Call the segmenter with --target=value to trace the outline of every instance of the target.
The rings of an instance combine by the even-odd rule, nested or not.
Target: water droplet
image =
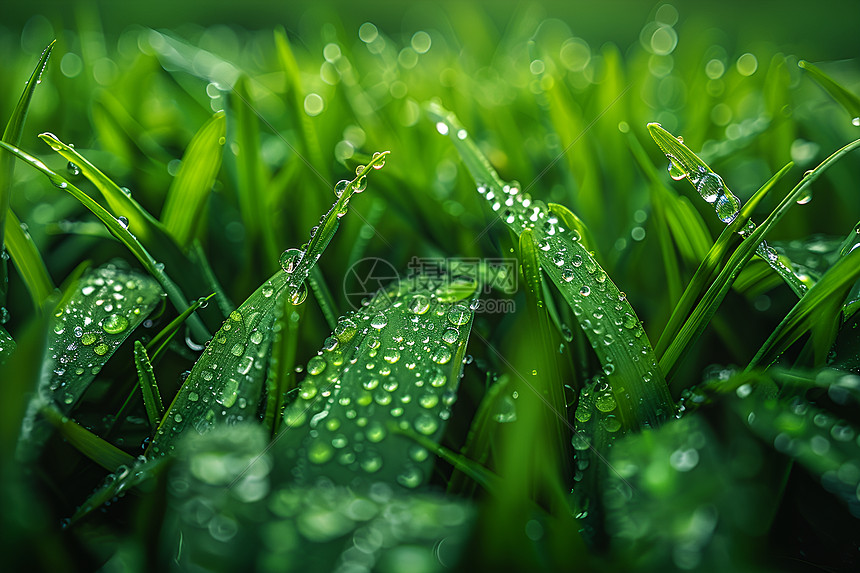
[[[327,444],[321,441],[316,441],[309,446],[308,451],[308,458],[311,463],[318,464],[322,464],[330,460],[334,454],[334,450]]]
[[[388,319],[384,314],[380,313],[373,317],[371,321],[371,326],[376,329],[381,329],[385,327],[388,323]]]
[[[740,201],[730,192],[726,192],[725,194],[719,197],[714,206],[718,217],[721,221],[727,224],[732,222],[737,216],[740,206]]]
[[[358,194],[366,190],[367,186],[367,177],[365,176],[357,180],[354,186],[354,193]],[[364,166],[359,166],[362,167]]]
[[[307,370],[308,374],[313,375],[318,375],[322,373],[325,369],[327,364],[325,360],[320,356],[318,355],[313,357],[308,361],[307,366]]]
[[[340,198],[346,189],[350,182],[351,181],[345,180],[339,180],[334,187],[334,192],[337,197]]]
[[[279,261],[283,270],[288,273],[292,273],[296,267],[303,254],[302,250],[296,249],[286,249],[281,255]]]
[[[94,353],[100,356],[102,356],[108,353],[110,349],[110,348],[107,344],[103,343],[96,345],[93,349]]]
[[[441,134],[442,135],[447,135],[449,131],[449,128],[447,124],[443,122],[437,122],[436,126],[437,132]]]
[[[102,324],[102,329],[109,334],[118,334],[124,331],[129,325],[129,321],[123,316],[117,314],[113,314],[105,318]]]
[[[77,165],[70,161],[67,165],[67,169],[71,175],[76,176],[80,175],[81,171],[81,170]]]
[[[121,216],[117,218],[117,221],[120,225],[122,228],[127,229],[129,225],[129,221],[126,217],[122,216]]]
[[[458,329],[453,328],[449,328],[443,333],[442,337],[443,341],[444,341],[450,344],[453,344],[457,342],[459,335]]]
[[[237,357],[242,355],[244,351],[244,344],[240,343],[236,343],[231,349],[231,353],[235,356],[237,356]]]
[[[456,326],[464,325],[469,322],[470,314],[469,309],[460,304],[456,304],[447,312],[447,318],[450,323]]]
[[[373,164],[373,168],[378,170],[382,168],[385,164],[385,160],[384,155],[382,152],[375,152],[372,157],[371,163],[372,162],[376,161],[378,157],[383,157],[383,159],[377,163]]]
[[[424,435],[431,435],[439,428],[439,424],[436,418],[429,414],[421,414],[416,419],[414,423],[415,430]]]
[[[290,296],[291,303],[294,305],[299,305],[303,303],[306,299],[308,294],[308,289],[306,283],[303,282],[294,293]]]
[[[795,202],[799,205],[803,205],[807,204],[812,200],[813,196],[813,192],[811,187],[807,186],[803,193],[801,195]]]
[[[430,301],[429,297],[423,294],[414,294],[408,304],[408,308],[413,314],[421,315],[429,311]]]
[[[860,127],[860,117],[856,117],[852,119],[852,124],[855,126]]]
[[[612,393],[608,392],[597,397],[595,401],[595,405],[599,411],[606,413],[606,412],[610,412],[616,408],[617,404]]]
[[[591,292],[590,286],[584,285],[579,290],[580,295],[585,296],[589,296]]]
[[[697,183],[697,191],[704,200],[709,203],[714,203],[725,192],[725,186],[721,177],[714,172],[703,172]],[[725,194],[734,197],[730,192]]]
[[[575,275],[573,269],[569,267],[563,269],[562,274],[562,279],[566,282],[571,282],[575,277]]]
[[[236,379],[230,378],[225,383],[216,399],[217,402],[227,408],[231,407],[236,401],[238,397],[238,390],[239,384]]]
[[[681,167],[678,161],[671,155],[666,155],[669,160],[668,169],[669,174],[672,179],[677,181],[682,179],[686,177],[686,173]]]
[[[435,363],[440,364],[445,364],[451,360],[452,355],[451,351],[446,345],[440,345],[436,347],[431,356],[431,358]]]

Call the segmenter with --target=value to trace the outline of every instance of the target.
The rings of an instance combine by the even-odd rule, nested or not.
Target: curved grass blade
[[[682,358],[688,352],[692,342],[697,340],[742,269],[760,246],[766,234],[785,214],[790,207],[805,193],[808,186],[837,161],[851,151],[860,147],[860,138],[846,145],[832,154],[814,169],[806,173],[802,180],[788,193],[762,224],[743,240],[692,312],[688,320],[684,322],[676,337],[670,341],[668,348],[660,360],[660,365],[669,379]],[[749,214],[747,210],[748,204],[744,209],[740,218]]]
[[[9,223],[5,229],[6,246],[28,291],[38,312],[44,310],[55,291],[55,287],[39,251],[28,232],[24,230],[14,212],[10,208],[6,213]],[[5,264],[5,260],[1,264]]]
[[[691,311],[694,305],[700,298],[707,285],[717,274],[720,267],[728,256],[730,248],[737,242],[737,231],[745,226],[746,222],[755,207],[782,177],[786,174],[793,164],[789,163],[773,176],[761,187],[741,210],[739,216],[725,228],[699,265],[694,275],[688,284],[681,298],[676,305],[668,322],[659,339],[655,349],[657,356],[662,360],[670,344],[677,340],[682,327],[686,325]]]
[[[51,396],[63,414],[70,413],[102,367],[117,349],[161,301],[163,294],[157,283],[145,275],[108,265],[88,272],[71,288],[74,293],[63,306],[57,309],[53,326],[48,342],[47,356],[42,369],[47,374],[42,391],[45,397]]]
[[[339,221],[348,211],[349,201],[353,194],[363,192],[367,186],[366,177],[371,170],[378,170],[384,166],[389,151],[374,152],[370,162],[366,165],[359,165],[356,169],[356,176],[352,181],[342,180],[336,184],[335,189],[338,199],[322,219],[320,225],[313,230],[309,243],[300,250],[289,250],[281,255],[281,265],[290,275],[291,297],[297,297],[303,290],[303,283],[327,246],[339,226]]]
[[[97,436],[82,426],[66,417],[51,405],[47,405],[42,408],[41,413],[59,432],[70,444],[83,454],[104,468],[110,471],[115,471],[122,466],[128,466],[134,463],[133,457]]]
[[[172,181],[161,216],[162,224],[181,247],[187,246],[192,238],[203,207],[221,166],[226,125],[225,112],[218,112],[203,125],[190,142],[184,154],[179,172]]]
[[[263,424],[270,432],[273,437],[280,431],[283,409],[287,399],[288,393],[296,388],[296,373],[295,368],[300,325],[304,312],[303,306],[295,306],[285,297],[282,303],[285,307],[280,316],[276,321],[274,329],[275,334],[272,353],[266,383],[267,396]]]
[[[460,290],[452,290],[449,280],[420,275],[412,280],[392,285],[376,294],[367,307],[342,317],[320,353],[307,361],[307,376],[299,387],[298,397],[285,411],[283,429],[278,446],[295,460],[295,473],[300,483],[311,484],[322,475],[339,484],[381,481],[411,489],[419,487],[428,480],[432,464],[428,450],[401,435],[391,435],[387,424],[392,420],[405,430],[410,428],[436,442],[440,440],[456,394],[474,312]]]
[[[658,425],[674,411],[671,398],[648,339],[631,305],[583,245],[579,233],[561,226],[557,217],[550,215],[546,206],[518,189],[504,184],[454,115],[434,103],[428,107],[429,116],[438,123],[437,129],[449,135],[476,183],[479,192],[513,232],[518,235],[526,228],[532,229],[538,241],[542,268],[571,307],[600,361],[614,391],[623,425],[627,429]]]
[[[146,454],[165,455],[172,452],[180,435],[192,427],[202,434],[217,424],[234,424],[255,419],[258,405],[263,394],[263,387],[273,334],[273,326],[281,310],[280,302],[288,285],[289,275],[279,270],[243,302],[226,320],[195,364],[161,421]]]
[[[851,116],[853,125],[860,126],[860,97],[845,88],[825,73],[817,66],[805,60],[798,61],[798,66],[806,70],[816,82],[830,94]]]
[[[759,365],[768,366],[783,352],[807,332],[811,332],[814,351],[815,365],[822,365],[837,334],[844,299],[860,276],[860,251],[856,250],[837,261],[792,309],[775,329],[750,363],[747,368],[751,369]]]
[[[726,224],[732,223],[736,218],[740,210],[740,201],[729,189],[721,177],[676,137],[656,123],[649,123],[648,127],[650,134],[669,160],[669,173],[674,180],[687,179],[696,189],[699,195],[707,202],[713,205],[719,219]],[[808,287],[778,258],[777,253],[763,241],[758,248],[757,254],[765,260],[785,281],[798,297],[803,297]],[[748,220],[740,231],[745,236],[751,234],[755,228],[755,224]]]
[[[0,147],[4,148],[32,167],[46,175],[53,185],[68,192],[100,219],[105,226],[140,262],[143,266],[159,283],[176,309],[180,311],[188,307],[188,303],[183,293],[164,271],[164,265],[156,261],[124,224],[114,217],[105,209],[86,194],[50,169],[40,160],[17,148],[0,141]],[[209,338],[209,334],[202,322],[196,317],[192,317],[190,323],[195,335],[204,340]]]
[[[35,260],[31,249],[25,249],[12,252],[12,247],[24,247],[23,237],[19,234],[7,238],[7,217],[13,218],[10,208],[12,177],[14,166],[14,157],[0,153],[0,224],[0,313],[5,312],[5,308],[8,285],[8,263],[5,254],[6,243],[11,241],[15,244],[10,246],[12,257],[25,259],[19,264],[36,269]],[[23,92],[3,132],[2,140],[10,145],[17,146],[20,142],[23,128],[35,88],[41,82],[41,78],[56,42],[55,39],[44,49],[36,66],[26,84]],[[41,302],[45,299],[38,299],[33,295],[37,308],[41,308]],[[28,287],[35,287],[36,283],[27,282]],[[47,280],[48,284],[53,288],[51,281]],[[17,232],[12,228],[12,233]],[[48,276],[46,271],[43,276]],[[29,291],[34,295],[34,290]],[[16,226],[14,220],[12,226]]]
[[[145,348],[139,340],[136,340],[134,344],[134,359],[138,377],[139,385],[141,389],[145,410],[152,429],[155,430],[164,414],[164,407],[155,377],[152,365],[150,361]]]
[[[202,297],[194,302],[178,316],[167,325],[151,340],[147,343],[146,348],[147,353],[152,352],[151,362],[156,363],[166,350],[180,328],[196,310],[206,305],[211,298],[216,295],[212,294],[207,297]]]

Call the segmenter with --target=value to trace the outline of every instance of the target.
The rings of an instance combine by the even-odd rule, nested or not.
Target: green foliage
[[[4,551],[13,570],[340,571],[780,570],[804,561],[826,570],[857,569],[860,362],[857,162],[858,74],[854,60],[813,65],[791,54],[844,54],[837,37],[816,45],[775,46],[713,31],[716,21],[660,3],[634,33],[587,40],[591,12],[560,20],[561,7],[520,4],[515,13],[464,3],[413,5],[363,17],[316,2],[285,28],[194,27],[121,29],[90,7],[30,20],[19,37],[4,21],[0,41],[10,54],[0,66],[0,107],[9,118],[0,145],[0,233],[15,268],[0,257],[0,483]]]

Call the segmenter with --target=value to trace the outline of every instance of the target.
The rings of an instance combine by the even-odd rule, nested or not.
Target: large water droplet
[[[117,334],[123,332],[129,325],[129,321],[123,316],[117,314],[113,314],[104,319],[102,325],[102,329],[109,334]]]
[[[718,218],[723,222],[727,224],[732,222],[737,216],[740,206],[740,200],[730,192],[727,192],[718,198],[714,206]]]
[[[715,173],[711,172],[706,172],[701,174],[697,184],[697,191],[704,200],[709,203],[714,203],[725,192],[725,186],[721,177]]]
[[[668,169],[669,174],[672,179],[677,181],[682,179],[686,177],[686,173],[680,166],[676,159],[670,155],[666,155],[669,160]]]
[[[280,257],[279,262],[283,270],[288,273],[292,273],[295,269],[303,253],[300,249],[288,249],[283,252]]]
[[[351,181],[345,180],[340,180],[334,187],[334,192],[337,197],[340,198],[346,189],[350,182]]]
[[[807,204],[812,200],[813,196],[813,192],[811,187],[807,186],[807,187],[801,195],[795,202],[799,205],[803,205]]]

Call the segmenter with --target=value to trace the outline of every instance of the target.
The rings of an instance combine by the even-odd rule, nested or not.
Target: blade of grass
[[[45,406],[40,413],[57,429],[64,439],[84,455],[104,468],[112,472],[123,466],[130,466],[135,463],[135,458],[97,436],[79,424],[66,417],[55,408],[51,406]]]
[[[666,155],[670,163],[670,175],[675,179],[685,178],[694,186],[701,197],[715,208],[718,218],[727,224],[732,223],[737,217],[740,207],[740,201],[734,196],[720,176],[676,137],[656,123],[649,123],[648,127],[650,134],[660,148]],[[757,253],[780,275],[799,298],[805,294],[807,287],[778,257],[775,251],[763,241]],[[745,235],[751,234],[756,225],[748,220],[742,230]]]
[[[220,170],[226,126],[225,112],[217,112],[210,120],[201,127],[189,144],[182,159],[181,166],[168,191],[161,217],[164,227],[182,248],[187,246],[192,238],[202,210],[217,175]]]
[[[187,299],[177,286],[164,271],[164,265],[157,262],[141,244],[118,219],[114,217],[105,209],[82,191],[62,177],[51,170],[40,160],[17,148],[0,141],[0,146],[13,154],[32,167],[46,175],[53,185],[68,192],[90,210],[121,243],[127,247],[143,266],[161,285],[171,302],[177,310],[184,310],[188,305]],[[192,329],[199,340],[205,340],[209,338],[209,334],[205,327],[199,319],[192,318],[190,322]]]
[[[808,72],[812,78],[838,102],[850,115],[855,126],[860,125],[860,97],[845,88],[825,73],[817,66],[805,60],[800,60],[797,65]]]
[[[277,320],[274,328],[275,336],[266,384],[266,409],[263,422],[264,427],[268,429],[273,437],[277,435],[281,428],[283,418],[282,414],[288,393],[295,389],[297,385],[295,368],[300,327],[304,311],[303,306],[295,306],[285,298],[283,302],[284,308]]]
[[[152,429],[155,430],[164,413],[164,407],[152,366],[144,346],[138,339],[134,344],[134,356],[135,366],[137,371],[139,384],[142,393],[145,410]]]
[[[814,351],[815,365],[822,365],[838,331],[843,302],[848,292],[860,277],[860,250],[855,250],[838,260],[791,310],[771,334],[747,367],[748,370],[760,365],[767,367],[795,342],[807,332],[811,332]]]
[[[595,351],[613,387],[626,389],[618,404],[627,429],[658,425],[668,417],[673,410],[672,400],[646,335],[631,305],[580,242],[578,231],[566,229],[558,224],[557,218],[550,216],[545,205],[503,182],[454,115],[436,104],[429,104],[427,111],[439,131],[448,134],[481,193],[510,229],[518,235],[526,228],[533,229],[539,242],[542,269],[552,281],[579,319],[579,324]]]
[[[216,295],[213,293],[206,297],[202,297],[194,302],[178,316],[174,319],[157,334],[145,347],[147,353],[152,352],[151,362],[156,364],[181,327],[196,310],[206,305],[211,298]]]
[[[15,163],[13,156],[0,153],[0,212],[0,308],[0,312],[5,312],[5,308],[8,289],[8,262],[5,253],[7,239],[7,213],[10,213],[11,188]],[[25,84],[24,90],[13,112],[4,129],[2,140],[10,145],[19,146],[23,129],[35,88],[41,81],[41,77],[46,67],[56,41],[55,39],[44,49],[34,70]],[[18,253],[19,256],[31,255],[24,264],[30,266],[35,262],[29,249]],[[38,309],[44,299],[33,297]],[[28,287],[36,285],[28,282]],[[21,239],[20,235],[12,238]],[[31,289],[31,296],[35,294]],[[48,280],[48,284],[53,284]]]
[[[704,292],[707,286],[715,277],[720,267],[726,259],[730,249],[738,240],[738,231],[743,229],[753,210],[764,197],[782,177],[786,174],[793,164],[789,163],[773,176],[763,185],[759,189],[742,209],[738,217],[725,228],[700,264],[693,277],[688,284],[681,298],[675,306],[668,322],[661,335],[655,348],[656,355],[662,360],[668,348],[677,338],[682,329],[686,325],[691,311]]]
[[[44,310],[55,291],[55,287],[39,251],[28,232],[24,230],[14,212],[9,208],[7,215],[9,223],[5,228],[6,246],[25,284],[36,309],[39,313]]]
[[[228,316],[237,307],[226,294],[223,288],[215,275],[199,241],[195,239],[192,243],[189,252],[189,258],[194,266],[200,268],[204,279],[209,289],[215,293],[215,300],[220,311],[223,317]]]
[[[807,172],[800,182],[788,193],[763,223],[751,235],[744,239],[729,259],[724,268],[699,302],[676,336],[670,342],[660,361],[661,366],[669,379],[681,360],[688,352],[692,344],[701,334],[743,267],[763,241],[764,237],[814,181],[831,166],[846,154],[860,146],[860,138],[839,149],[812,170]],[[749,204],[741,212],[739,219],[748,215],[745,211]]]
[[[332,331],[336,325],[338,314],[336,309],[336,305],[330,290],[326,284],[325,279],[318,265],[311,269],[308,279],[308,283],[329,327]]]

